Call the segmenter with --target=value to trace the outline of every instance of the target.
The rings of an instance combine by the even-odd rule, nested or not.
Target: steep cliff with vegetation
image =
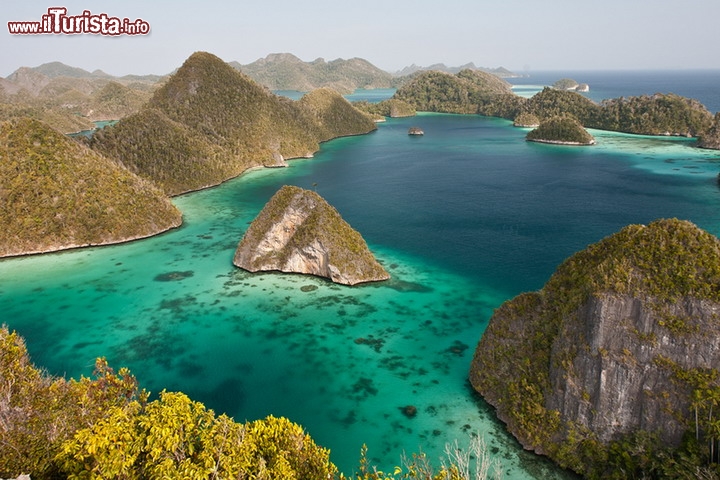
[[[137,174],[157,183],[169,194],[173,195],[217,184],[253,167],[282,165],[284,159],[311,156],[319,147],[319,142],[338,136],[366,133],[376,128],[374,122],[344,100],[320,93],[303,102],[297,102],[273,94],[213,55],[200,52],[192,55],[174,75],[157,91],[141,111],[94,135],[91,145],[100,152],[117,159]]]
[[[273,196],[250,226],[239,244],[234,257],[234,265],[250,271],[278,271],[310,274],[328,278],[334,282],[348,285],[389,279],[389,275],[373,256],[361,235],[343,220],[339,213],[315,192],[291,186],[284,186]]]
[[[552,117],[541,122],[538,127],[529,132],[526,137],[527,140],[536,142],[569,145],[591,145],[595,144],[595,140],[593,136],[587,132],[575,118],[568,115],[563,115]]]
[[[0,124],[0,229],[0,257],[65,249],[74,247],[105,244],[150,236],[177,226],[181,223],[181,214],[157,187],[133,174],[118,164],[78,143],[37,120],[24,118]]]
[[[305,92],[320,88],[329,88],[343,94],[353,93],[356,89],[390,88],[393,83],[392,75],[376,67],[364,59],[354,58],[348,60],[338,59],[327,62],[323,59],[319,58],[311,62],[305,62],[293,55],[288,53],[271,54],[250,64],[241,65],[234,62],[230,64],[250,77],[255,81],[271,90],[295,90]]]
[[[435,71],[419,73],[414,79],[397,90],[393,98],[404,101],[412,106],[418,111],[427,111],[447,113],[460,113],[469,114],[478,113],[480,106],[489,104],[499,96],[511,93],[511,87],[509,83],[494,75],[479,71],[464,70],[456,74]]]
[[[712,124],[709,129],[702,133],[698,141],[698,146],[702,148],[716,149],[720,149],[720,113],[715,115],[715,116]]]
[[[497,414],[525,447],[546,454],[561,465],[593,478],[673,478],[691,471],[710,479],[717,475],[718,411],[712,412],[720,396],[720,240],[686,221],[661,220],[646,226],[632,225],[568,258],[540,291],[523,294],[503,304],[494,314],[477,348],[470,371],[470,383],[497,409]]]

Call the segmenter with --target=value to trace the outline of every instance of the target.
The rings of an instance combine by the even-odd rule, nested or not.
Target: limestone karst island
[[[373,256],[360,234],[344,221],[338,212],[315,192],[285,185],[273,196],[250,226],[239,244],[234,257],[234,265],[252,272],[263,271],[279,271],[291,273],[302,273],[325,277],[336,283],[351,285],[390,279],[389,275]]]
[[[9,265],[0,290],[0,478],[220,478],[370,480],[478,480],[462,468],[478,459],[489,477],[518,472],[540,478],[720,478],[720,240],[709,232],[717,222],[716,152],[720,147],[720,118],[699,101],[667,92],[592,101],[588,85],[564,78],[527,98],[516,94],[505,70],[410,68],[392,75],[361,59],[304,62],[291,54],[272,54],[246,66],[197,51],[169,75],[116,77],[54,64],[20,69],[0,83],[0,266]],[[358,468],[341,473],[328,447],[318,445],[297,419],[273,416],[302,403],[312,406],[301,412],[325,440],[353,438]],[[431,467],[428,455],[403,452],[408,437],[438,449],[451,434],[467,441]],[[607,205],[629,190],[628,211],[641,196],[650,206],[630,222]],[[112,368],[114,361],[131,361],[162,388],[149,393],[127,367]],[[556,228],[569,203],[578,227],[539,239],[538,230]],[[620,132],[631,153],[602,150],[608,132]],[[383,101],[347,101],[359,89],[384,89]],[[333,183],[333,206],[314,190],[287,184],[318,185]],[[532,203],[540,207],[525,225],[512,217]],[[547,263],[527,275],[525,262],[537,252]],[[663,174],[650,177],[632,162],[648,160]],[[48,374],[67,368],[93,375],[69,379]],[[353,204],[382,246],[347,212]],[[133,241],[128,245],[52,255],[42,254]],[[545,205],[548,190],[578,193]],[[669,210],[668,216],[699,215],[698,224],[675,218],[654,220]],[[365,435],[375,435],[375,452],[364,447]],[[188,386],[196,396],[163,389]],[[583,155],[587,162],[549,162]],[[297,90],[297,98],[272,92],[280,89]],[[487,428],[494,443],[481,446]],[[474,196],[495,189],[504,195]],[[584,219],[596,214],[599,227]]]
[[[661,469],[664,462],[687,462],[685,468],[694,469],[696,450],[717,421],[720,387],[717,383],[720,355],[720,240],[689,222],[669,218],[646,225],[632,225],[568,258],[556,271],[540,291],[523,294],[503,304],[493,316],[474,354],[469,377],[473,386],[492,405],[513,434],[527,448],[548,456],[559,464],[591,478],[624,478],[625,473]],[[626,457],[624,452],[644,451],[645,459]],[[712,450],[720,438],[711,433]],[[669,463],[665,465],[671,472],[679,468]]]

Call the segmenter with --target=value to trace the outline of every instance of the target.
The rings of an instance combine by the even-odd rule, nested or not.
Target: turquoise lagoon
[[[466,378],[473,351],[495,307],[520,292],[540,288],[562,259],[631,223],[646,223],[665,216],[688,219],[715,234],[720,234],[720,193],[716,179],[720,166],[719,152],[696,150],[688,140],[634,136],[593,131],[599,144],[588,149],[525,143],[525,130],[513,128],[508,121],[475,116],[423,114],[413,118],[391,119],[370,135],[338,139],[324,144],[314,159],[294,160],[286,170],[255,170],[220,186],[174,199],[184,214],[184,225],[175,231],[133,243],[0,261],[0,320],[25,337],[34,362],[56,375],[90,375],[95,357],[106,356],[113,367],[128,366],[152,393],[178,389],[239,421],[279,414],[303,425],[318,443],[331,449],[331,459],[347,474],[356,468],[362,443],[367,444],[370,460],[386,471],[399,464],[401,453],[425,452],[437,464],[445,444],[457,439],[464,446],[472,434],[483,436],[493,457],[501,462],[506,478],[564,478],[570,476],[523,449],[505,431],[490,408],[470,390]],[[314,277],[270,273],[250,274],[233,267],[231,257],[246,228],[272,194],[285,183],[318,190],[362,234],[393,277],[391,281],[354,287],[339,286]],[[408,137],[409,126],[422,126],[424,137]],[[402,408],[415,405],[418,415],[408,418]]]

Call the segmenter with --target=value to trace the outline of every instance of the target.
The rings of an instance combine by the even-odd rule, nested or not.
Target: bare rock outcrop
[[[252,272],[263,271],[277,271],[308,274],[325,277],[336,283],[350,285],[389,279],[389,275],[373,256],[360,234],[347,224],[336,210],[315,192],[291,186],[284,186],[273,196],[253,222],[239,244],[234,257],[234,265]]]

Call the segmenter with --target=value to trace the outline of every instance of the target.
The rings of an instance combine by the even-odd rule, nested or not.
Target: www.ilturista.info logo
[[[116,36],[121,35],[147,35],[150,31],[150,24],[141,19],[132,21],[127,18],[112,17],[105,13],[93,14],[88,10],[84,10],[81,15],[69,16],[65,7],[52,7],[47,9],[47,14],[42,15],[41,21],[14,21],[8,22],[8,29],[10,34],[30,35],[35,34],[92,34]]]

